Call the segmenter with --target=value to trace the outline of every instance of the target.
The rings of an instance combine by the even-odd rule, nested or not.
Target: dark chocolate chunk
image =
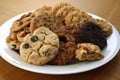
[[[99,25],[96,24],[92,22],[87,22],[81,26],[80,29],[80,34],[79,32],[81,40],[81,41],[85,43],[92,43],[99,46],[101,50],[107,45],[107,41],[105,35],[103,31],[99,26]]]
[[[67,41],[66,37],[62,36],[59,36],[59,40],[65,43],[67,42]]]
[[[38,37],[36,36],[32,36],[31,39],[32,42],[34,42],[38,41]]]
[[[29,43],[25,43],[23,46],[23,48],[27,49],[28,47],[29,49]]]

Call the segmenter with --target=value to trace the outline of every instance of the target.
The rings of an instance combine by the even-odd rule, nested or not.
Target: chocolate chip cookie
[[[39,27],[41,28],[36,29],[33,34],[27,34],[29,35],[25,36],[24,41],[20,46],[20,55],[23,60],[27,62],[32,64],[41,65],[45,64],[53,59],[56,55],[58,51],[59,45],[59,40],[57,36],[57,35],[47,28],[43,27]]]

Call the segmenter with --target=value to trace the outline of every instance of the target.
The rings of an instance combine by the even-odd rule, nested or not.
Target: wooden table
[[[0,80],[120,80],[120,51],[119,51],[116,57],[111,61],[105,65],[101,67],[94,70],[82,73],[75,74],[71,75],[56,75],[58,76],[52,75],[40,74],[27,71],[20,69],[8,63],[0,57]],[[120,0],[66,0],[64,1],[68,2],[77,7],[80,7],[82,10],[93,13],[102,17],[109,21],[113,24],[115,25],[119,32],[120,32]],[[0,25],[1,25],[6,21],[14,16],[15,16],[21,13],[33,10],[43,5],[52,5],[57,2],[59,1],[57,0],[21,0],[0,0]]]

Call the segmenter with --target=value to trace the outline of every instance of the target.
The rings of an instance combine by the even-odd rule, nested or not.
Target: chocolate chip
[[[12,44],[12,49],[15,50],[16,49],[16,45],[14,44]]]
[[[59,36],[59,40],[65,43],[67,43],[67,41],[66,37],[62,36]]]
[[[51,53],[49,52],[44,51],[43,54],[47,57],[49,57]]]
[[[14,50],[15,52],[19,54],[19,50]]]
[[[28,47],[29,49],[29,43],[25,43],[23,46],[23,48],[27,49]]]
[[[38,41],[38,37],[36,36],[32,36],[31,39],[32,42],[34,42]]]

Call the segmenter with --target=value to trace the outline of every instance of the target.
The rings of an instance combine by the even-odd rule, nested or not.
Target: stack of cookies
[[[74,60],[84,61],[89,60],[99,60],[103,58],[104,57],[102,52],[100,51],[103,49],[107,46],[107,40],[106,38],[112,34],[112,27],[106,21],[99,19],[94,19],[92,16],[85,12],[67,3],[58,3],[53,6],[44,6],[37,9],[33,12],[30,12],[25,14],[20,18],[13,23],[10,29],[10,33],[8,37],[7,36],[6,41],[8,44],[9,48],[18,52],[23,60],[26,62],[37,65],[42,65],[46,64],[55,65],[62,65],[69,64]]]

